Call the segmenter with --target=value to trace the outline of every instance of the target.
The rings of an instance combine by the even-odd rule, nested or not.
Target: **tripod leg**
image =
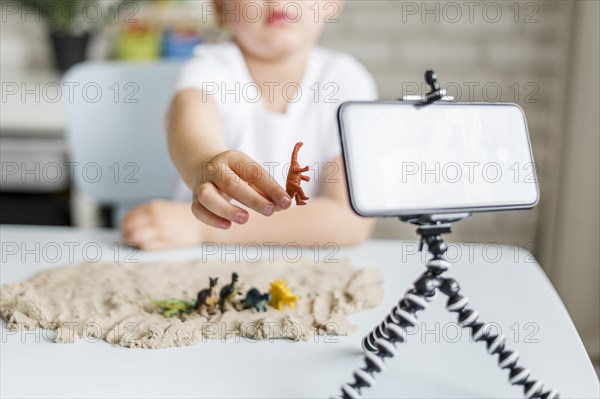
[[[526,368],[517,367],[519,356],[517,352],[506,349],[505,344],[504,337],[490,332],[487,324],[477,320],[479,316],[477,311],[472,309],[467,308],[469,298],[459,295],[460,287],[456,280],[449,278],[441,278],[442,282],[439,288],[444,294],[448,296],[447,311],[458,313],[458,322],[460,327],[465,328],[470,328],[472,337],[475,342],[485,341],[489,353],[492,355],[498,354],[498,361],[500,369],[509,369],[509,382],[514,385],[523,385],[525,398],[558,399],[559,395],[557,391],[552,389],[545,391],[541,380],[535,380],[530,377],[530,371]]]
[[[447,262],[436,259],[427,263],[428,271],[422,274],[414,284],[413,288],[408,291],[379,326],[363,339],[363,347],[365,351],[365,367],[356,369],[353,374],[355,382],[342,385],[342,395],[338,398],[349,399],[356,399],[361,398],[360,389],[370,387],[375,384],[374,374],[383,371],[385,367],[384,359],[394,357],[397,353],[395,345],[406,341],[406,328],[415,327],[417,323],[416,313],[425,309],[436,294],[436,290],[442,282],[439,275],[445,271]]]
[[[406,342],[406,328],[413,327],[417,324],[417,312],[424,310],[435,295],[438,288],[449,297],[447,307],[449,311],[458,313],[458,323],[463,328],[471,328],[472,336],[476,342],[485,341],[489,354],[499,354],[498,362],[501,369],[509,369],[509,382],[514,385],[523,385],[525,398],[558,399],[560,394],[555,390],[548,390],[544,392],[542,381],[530,379],[530,371],[525,368],[517,367],[518,353],[505,349],[504,337],[490,333],[485,323],[478,322],[478,312],[472,309],[467,309],[468,298],[459,295],[460,288],[456,280],[440,276],[448,269],[449,263],[437,256],[427,262],[428,271],[422,274],[411,288],[392,310],[382,323],[363,339],[363,348],[365,352],[365,366],[357,369],[353,372],[354,382],[341,386],[342,394],[335,399],[361,399],[361,389],[370,387],[375,384],[375,374],[385,370],[385,359],[394,357],[397,353],[396,344]]]
[[[362,340],[365,353],[365,367],[354,370],[354,382],[342,385],[342,395],[335,398],[352,399],[361,399],[361,389],[375,385],[374,375],[386,369],[384,359],[394,357],[397,353],[395,345],[406,341],[406,328],[413,327],[417,324],[416,314],[427,307],[428,302],[432,300],[438,289],[448,296],[447,310],[458,313],[458,324],[463,328],[470,328],[474,341],[486,341],[489,354],[499,354],[498,362],[501,369],[509,369],[509,382],[514,385],[523,385],[525,398],[558,399],[560,394],[554,390],[544,390],[541,380],[530,379],[530,371],[525,368],[517,367],[518,353],[505,349],[504,337],[491,334],[485,323],[478,322],[478,313],[472,309],[467,309],[468,299],[459,294],[460,288],[456,280],[440,276],[451,266],[443,257],[448,248],[440,235],[451,231],[449,225],[439,224],[421,227],[417,231],[421,236],[421,247],[426,242],[429,252],[434,256],[426,263],[427,271],[421,275],[414,285],[398,303],[380,325]]]

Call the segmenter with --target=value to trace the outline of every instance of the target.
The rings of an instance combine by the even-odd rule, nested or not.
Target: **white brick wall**
[[[347,0],[338,23],[328,25],[322,40],[324,46],[340,49],[354,55],[374,74],[382,98],[398,98],[402,93],[403,82],[422,82],[424,69],[435,68],[442,83],[456,83],[448,89],[455,94],[457,85],[462,91],[462,100],[469,100],[469,82],[479,82],[480,86],[474,88],[472,101],[486,100],[483,88],[486,84],[499,85],[502,91],[501,101],[519,102],[527,114],[536,160],[540,167],[541,202],[536,210],[529,212],[513,212],[490,215],[480,215],[457,225],[452,240],[496,242],[526,246],[543,238],[538,232],[551,227],[554,202],[558,187],[559,153],[563,131],[564,91],[566,84],[573,3],[569,1],[520,1],[515,8],[515,1],[472,1],[472,14],[465,2]],[[414,228],[403,226],[395,220],[385,220],[378,225],[377,236],[396,237],[414,237]],[[436,10],[440,11],[436,14],[424,14],[423,9]],[[502,16],[496,19],[495,10],[502,9]],[[456,14],[457,4],[463,15]],[[490,86],[490,95],[494,95],[494,89]]]

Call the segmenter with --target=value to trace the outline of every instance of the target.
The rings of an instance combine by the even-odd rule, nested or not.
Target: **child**
[[[221,0],[214,2],[218,18],[233,37],[233,42],[199,46],[196,57],[187,63],[181,74],[168,116],[168,143],[172,158],[184,182],[177,199],[182,200],[187,194],[188,202],[155,201],[135,208],[125,217],[122,228],[125,240],[136,244],[144,250],[186,246],[207,242],[232,243],[294,243],[307,246],[332,242],[342,246],[362,243],[370,234],[374,221],[356,216],[349,206],[337,127],[337,109],[342,102],[352,100],[372,100],[377,97],[374,82],[363,66],[350,56],[315,47],[324,26],[324,18],[332,4],[340,6],[343,0],[322,2],[318,11],[313,1],[283,1]],[[310,166],[311,183],[303,183],[304,192],[311,198],[306,206],[295,206],[283,188],[293,146],[300,141],[305,142],[298,158],[301,167]]]

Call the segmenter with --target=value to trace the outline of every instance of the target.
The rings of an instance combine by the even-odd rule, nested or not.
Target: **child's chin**
[[[266,51],[268,52],[271,58],[279,58],[288,56],[300,50],[304,47],[304,43],[302,39],[297,38],[293,37],[280,37],[275,40],[271,41],[267,47]]]

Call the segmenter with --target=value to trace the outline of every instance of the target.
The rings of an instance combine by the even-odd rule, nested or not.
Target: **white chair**
[[[75,195],[93,199],[98,205],[112,207],[117,211],[113,213],[113,223],[118,224],[125,211],[136,204],[158,198],[168,198],[172,195],[176,178],[176,172],[168,153],[164,121],[168,106],[174,90],[176,79],[182,64],[177,62],[136,63],[114,62],[87,62],[78,65],[68,71],[64,78],[63,87],[71,89],[67,103],[67,140],[70,166]]]

